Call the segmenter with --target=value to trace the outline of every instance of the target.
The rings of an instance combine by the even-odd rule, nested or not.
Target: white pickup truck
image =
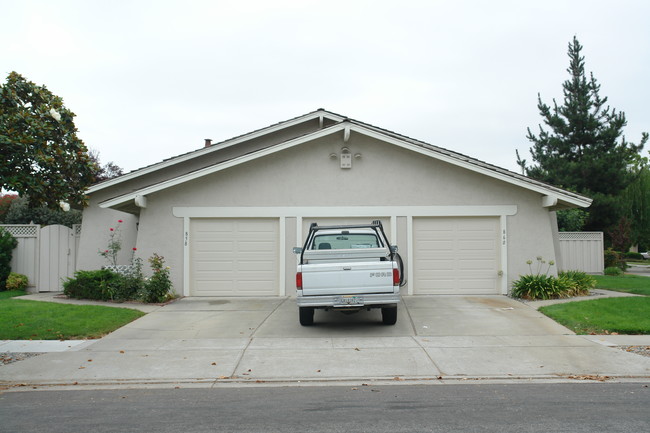
[[[403,283],[403,265],[396,246],[390,246],[380,221],[374,221],[369,225],[318,226],[315,222],[311,224],[309,232],[303,247],[297,247],[292,250],[300,256],[296,277],[297,296],[300,324],[306,326],[314,324],[314,309],[337,310],[347,313],[381,307],[383,324],[394,325],[397,319],[397,305],[400,300],[400,287]]]

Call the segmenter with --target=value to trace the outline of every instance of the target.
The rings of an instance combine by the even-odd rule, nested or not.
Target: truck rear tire
[[[303,326],[308,326],[313,325],[314,321],[314,308],[312,307],[299,307],[299,316],[300,324]]]
[[[380,310],[382,310],[382,320],[383,324],[388,325],[393,325],[396,323],[397,319],[397,307],[384,307]]]

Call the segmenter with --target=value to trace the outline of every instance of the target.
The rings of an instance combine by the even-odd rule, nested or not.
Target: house
[[[165,257],[176,292],[188,296],[283,296],[295,294],[294,276],[297,260],[291,248],[301,245],[310,223],[349,223],[381,220],[391,241],[399,247],[407,273],[403,294],[507,294],[512,281],[529,271],[526,261],[540,256],[557,262],[559,253],[555,210],[589,206],[592,200],[472,158],[321,109],[220,143],[209,143],[196,150],[95,185],[89,189],[90,205],[84,210],[77,269],[97,269],[105,263],[97,252],[106,248],[109,228],[121,220],[122,262],[128,263],[132,246],[143,259],[157,253]]]

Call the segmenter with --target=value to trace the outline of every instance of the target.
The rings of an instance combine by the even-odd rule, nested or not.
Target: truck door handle
[[[349,267],[343,267],[343,270],[350,270],[353,268]]]

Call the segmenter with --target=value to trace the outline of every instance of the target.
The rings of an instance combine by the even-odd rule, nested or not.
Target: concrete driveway
[[[0,380],[6,383],[49,384],[187,384],[211,386],[244,382],[263,383],[365,382],[370,381],[422,381],[433,382],[476,379],[566,379],[571,376],[588,377],[600,376],[650,378],[650,358],[613,348],[592,336],[578,336],[546,317],[530,306],[503,296],[407,296],[399,306],[398,321],[395,326],[382,326],[380,313],[376,311],[347,315],[337,312],[316,311],[314,327],[300,327],[295,300],[288,298],[185,298],[157,309],[103,338],[77,345],[64,352],[50,353],[0,367]]]

